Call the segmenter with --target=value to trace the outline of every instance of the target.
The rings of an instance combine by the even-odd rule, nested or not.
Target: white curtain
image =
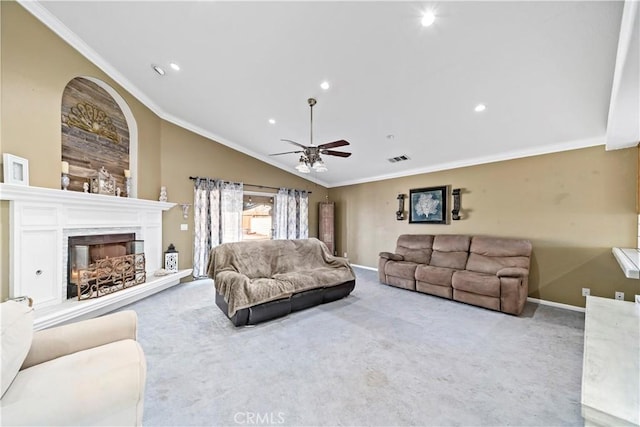
[[[273,239],[304,239],[308,238],[308,193],[304,191],[281,188],[276,195],[274,199],[273,217],[274,227]]]
[[[208,260],[210,250],[222,243],[241,241],[242,235],[242,206],[243,184],[226,182],[218,180],[199,178],[194,183],[194,259],[193,274],[194,278],[206,277]]]
[[[243,201],[243,183],[236,183],[224,182],[222,186],[220,198],[220,224],[219,228],[220,234],[220,243],[237,242],[242,240],[242,223]]]

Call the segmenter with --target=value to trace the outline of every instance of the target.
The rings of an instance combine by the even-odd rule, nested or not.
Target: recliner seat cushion
[[[416,269],[415,276],[416,280],[427,283],[441,286],[452,287],[452,276],[457,270],[449,268],[429,266],[427,265],[419,265]]]
[[[500,280],[497,276],[470,271],[456,271],[452,277],[452,285],[454,289],[470,293],[494,297],[500,297]]]

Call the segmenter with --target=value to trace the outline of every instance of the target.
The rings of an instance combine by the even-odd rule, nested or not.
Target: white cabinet
[[[61,257],[59,245],[59,231],[55,230],[22,230],[20,238],[19,257],[18,268],[14,271],[20,276],[14,279],[17,286],[13,289],[16,294],[11,297],[22,296],[29,296],[41,306],[46,306],[58,303],[63,289],[60,285],[61,281],[60,270],[61,266],[59,261]]]

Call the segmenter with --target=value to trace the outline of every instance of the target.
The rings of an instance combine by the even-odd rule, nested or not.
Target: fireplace
[[[179,284],[180,280],[190,275],[191,269],[182,270],[177,273],[155,276],[154,272],[161,268],[163,259],[162,218],[164,212],[174,207],[175,203],[111,196],[29,186],[0,183],[0,199],[9,201],[9,297],[29,296],[33,299],[34,313],[34,331],[107,313]],[[133,233],[136,239],[144,240],[144,257],[147,280],[143,283],[102,297],[83,300],[67,299],[69,237]]]
[[[79,300],[99,297],[146,282],[144,247],[143,241],[137,240],[135,233],[113,233],[109,234],[70,236],[68,240],[67,275],[67,299],[78,297]]]

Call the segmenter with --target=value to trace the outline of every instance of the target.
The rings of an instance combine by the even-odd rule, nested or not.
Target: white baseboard
[[[543,305],[551,306],[553,307],[565,309],[580,312],[585,312],[585,308],[562,303],[544,300],[528,297],[527,301],[538,304]]]
[[[585,308],[571,305],[567,304],[544,300],[530,297],[528,297],[527,301],[538,304],[544,305],[580,312],[585,312]],[[378,271],[378,269],[373,267],[366,266],[354,264],[350,264],[354,267],[360,268],[373,271]]]
[[[354,264],[351,264],[352,267],[355,267],[364,269],[374,271],[378,271],[378,269],[373,267],[366,266]]]

